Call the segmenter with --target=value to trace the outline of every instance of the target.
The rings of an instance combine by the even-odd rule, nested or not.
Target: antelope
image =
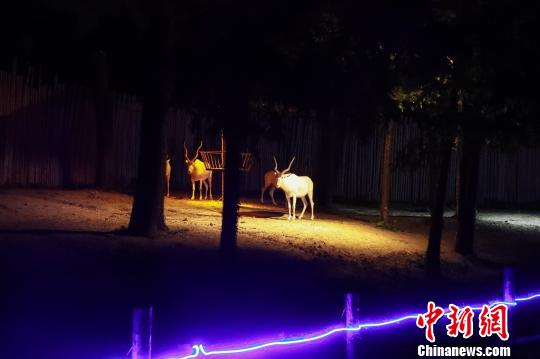
[[[264,175],[264,184],[261,190],[260,202],[264,204],[264,193],[268,187],[269,188],[269,194],[273,204],[276,205],[276,203],[274,199],[274,192],[276,188],[277,180],[279,173],[274,170],[270,170],[272,171],[267,171]]]
[[[205,199],[209,198],[208,197],[208,191],[210,191],[210,199],[212,200],[212,170],[207,170],[203,162],[198,159],[199,151],[202,146],[202,140],[198,148],[197,148],[195,157],[193,159],[189,159],[188,154],[188,150],[184,141],[185,158],[185,162],[188,166],[188,173],[191,177],[192,189],[192,193],[191,200],[193,200],[195,195],[195,182],[199,180],[199,200],[202,200],[202,188],[204,184],[206,190],[205,195]]]
[[[311,220],[314,219],[313,182],[308,176],[298,176],[292,173],[288,173],[296,157],[293,157],[287,169],[278,172],[278,165],[274,156],[275,167],[274,171],[278,173],[276,188],[281,188],[285,193],[288,206],[288,220],[295,220],[296,215],[296,201],[297,197],[300,197],[303,203],[303,210],[298,219],[302,219],[307,207],[306,194],[309,199],[311,208]],[[292,216],[291,213],[291,196],[292,198]]]
[[[170,158],[167,156],[166,160],[165,169],[166,188],[166,197],[169,197],[170,195],[170,177],[171,171]]]

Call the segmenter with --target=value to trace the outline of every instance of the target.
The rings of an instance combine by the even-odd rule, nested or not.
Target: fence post
[[[515,302],[515,298],[513,284],[513,272],[510,266],[504,266],[503,271],[503,302],[513,303]],[[510,337],[508,342],[509,344],[513,343],[514,339],[511,333],[513,332],[513,327],[511,319],[509,314],[508,315],[508,330]],[[511,306],[508,306],[509,308],[508,314],[510,313]]]
[[[135,308],[133,311],[132,332],[132,336],[131,359],[151,359],[152,339],[152,307],[144,307],[142,308]]]
[[[359,298],[358,294],[354,293],[345,293],[345,323],[346,327],[356,327],[359,323]],[[355,358],[354,347],[354,338],[358,333],[349,331],[346,334],[346,355],[347,359],[351,359]]]
[[[510,266],[505,266],[503,270],[503,300],[506,302],[514,302],[513,274],[512,270]]]

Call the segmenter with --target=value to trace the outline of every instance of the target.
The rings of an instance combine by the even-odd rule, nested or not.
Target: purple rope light
[[[411,313],[396,318],[383,321],[362,323],[351,327],[339,327],[325,330],[320,334],[303,337],[285,339],[232,349],[207,351],[202,344],[193,345],[191,354],[179,357],[175,356],[166,356],[162,359],[190,359],[202,356],[212,356],[219,355],[240,354],[255,351],[265,348],[283,346],[287,346],[318,341],[341,332],[357,332],[363,329],[391,326],[409,320],[418,318],[419,313],[415,314]],[[538,299],[540,299],[540,292],[523,297],[514,298],[514,301],[493,301],[488,304],[492,306],[499,304],[504,304],[510,306],[516,306],[520,303]],[[482,309],[482,305],[471,305],[471,309],[477,311]],[[445,313],[450,312],[446,309]]]

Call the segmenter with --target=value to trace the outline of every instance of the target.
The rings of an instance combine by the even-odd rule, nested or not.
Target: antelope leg
[[[210,172],[209,181],[210,198],[210,200],[213,200],[212,191],[212,176],[213,172]]]
[[[295,194],[293,197],[293,206],[292,204],[293,211],[292,220],[295,220],[296,218],[295,213],[296,209],[296,205],[297,197]]]
[[[307,201],[305,197],[301,197],[301,199],[303,203],[303,209],[300,216],[299,215],[299,219],[302,219],[307,207]]]
[[[274,192],[276,188],[275,186],[272,186],[269,192],[273,205],[277,205],[276,204],[274,197]]]
[[[291,220],[291,208],[290,197],[287,197],[288,211],[288,220]]]
[[[191,200],[195,199],[194,198],[195,188],[195,182],[194,180],[190,181],[192,182],[192,193]]]
[[[206,200],[208,197],[208,185],[207,180],[206,180],[202,181],[202,182],[204,186],[205,194],[204,199]]]
[[[199,200],[202,200],[202,194],[203,180],[200,180],[199,183]]]

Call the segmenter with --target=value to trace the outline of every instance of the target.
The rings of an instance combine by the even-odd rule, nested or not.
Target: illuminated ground
[[[343,210],[347,217],[322,213],[317,208],[315,220],[286,221],[285,206],[260,205],[256,200],[242,203],[239,227],[239,246],[243,249],[259,249],[276,252],[305,261],[319,261],[330,266],[330,276],[377,276],[381,280],[398,281],[402,277],[422,277],[422,258],[426,245],[428,221],[424,214],[396,211],[397,217],[393,220],[394,231],[375,226],[376,217],[373,210]],[[69,191],[47,190],[1,190],[0,195],[0,229],[17,230],[30,230],[41,229],[50,230],[107,232],[127,227],[131,206],[131,197],[123,194],[89,190]],[[537,263],[534,248],[540,249],[540,234],[538,217],[533,214],[487,212],[480,213],[477,246],[480,257],[494,264],[520,264]],[[162,243],[177,243],[187,247],[213,250],[218,247],[221,218],[221,202],[183,199],[174,196],[166,199],[166,210],[167,222],[173,234],[166,237]],[[454,221],[449,219],[445,229],[442,252],[445,274],[459,280],[465,275],[480,277],[492,274],[490,268],[473,263],[453,253]]]
[[[124,358],[129,346],[130,314],[134,305],[152,302],[156,311],[155,350],[187,353],[193,343],[226,344],[240,341],[296,335],[342,320],[344,291],[359,292],[363,316],[374,318],[407,308],[423,307],[428,299],[444,302],[491,298],[500,294],[502,264],[510,264],[516,267],[516,289],[520,294],[539,287],[537,257],[540,247],[540,233],[535,226],[517,226],[526,216],[508,213],[506,224],[502,213],[481,213],[477,242],[478,259],[466,259],[452,252],[455,223],[449,218],[445,231],[442,254],[445,279],[434,283],[426,281],[423,275],[423,261],[428,223],[426,216],[411,217],[407,212],[393,219],[393,231],[377,227],[372,212],[356,212],[337,207],[342,215],[317,212],[315,221],[287,222],[284,207],[262,206],[253,200],[243,203],[240,216],[238,266],[228,269],[220,266],[218,253],[221,202],[195,201],[174,197],[166,200],[166,212],[170,233],[159,238],[139,238],[121,235],[114,231],[127,226],[132,201],[128,195],[88,190],[75,191],[3,189],[0,193],[0,275],[3,294],[0,298],[0,335],[9,345],[2,348],[8,358],[32,358],[48,351],[56,359]],[[393,333],[393,343],[383,336],[360,342],[364,356],[374,358],[401,357],[392,348],[411,354],[417,350],[402,344],[417,344],[423,334],[413,329],[406,333]],[[338,339],[337,345],[309,353],[309,358],[339,358],[342,347]],[[296,358],[305,356],[305,352],[293,353],[288,356],[280,351],[260,358]],[[524,327],[518,329],[525,335],[537,334]]]

